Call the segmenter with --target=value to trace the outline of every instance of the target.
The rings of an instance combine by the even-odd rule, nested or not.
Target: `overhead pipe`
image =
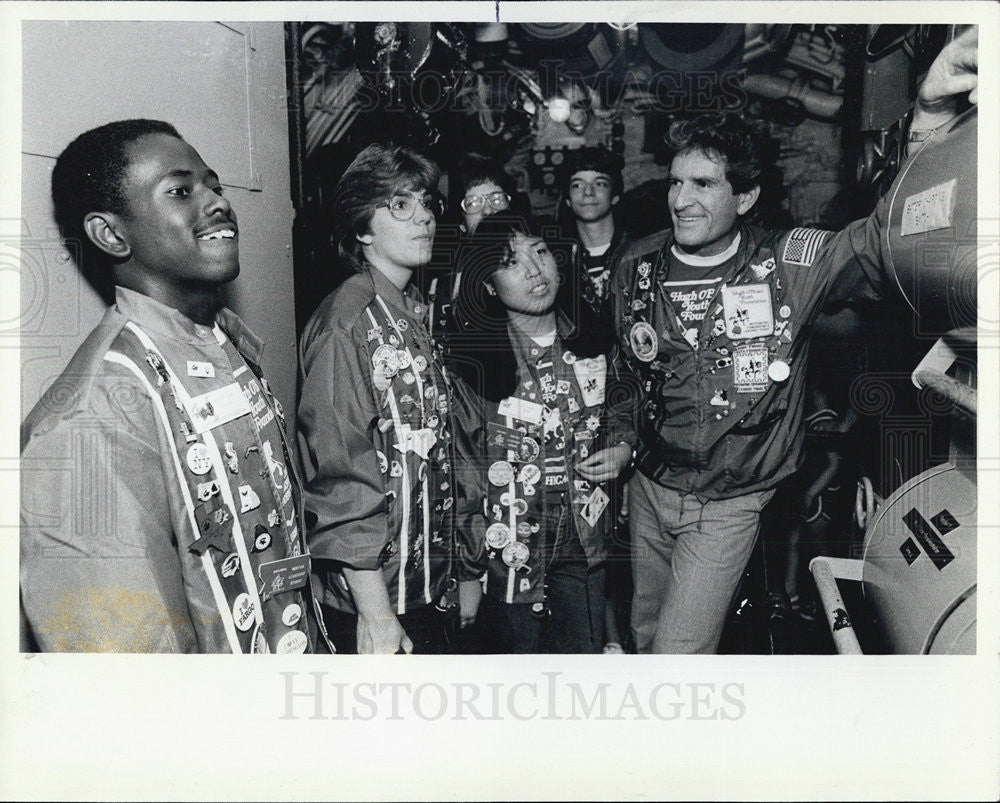
[[[750,74],[743,80],[743,88],[746,92],[768,98],[781,100],[787,98],[800,102],[808,113],[823,119],[832,119],[838,115],[843,104],[843,98],[812,87],[803,80],[765,74]]]

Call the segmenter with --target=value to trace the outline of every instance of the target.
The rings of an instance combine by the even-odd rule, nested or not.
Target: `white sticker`
[[[572,364],[573,370],[582,393],[584,404],[589,407],[600,405],[605,402],[606,367],[606,358],[603,354],[596,357],[584,359],[578,358]]]
[[[735,389],[738,393],[759,392],[765,391],[769,385],[768,373],[769,357],[767,346],[763,345],[757,346],[744,345],[734,349],[732,353]]]
[[[582,518],[592,527],[596,526],[597,522],[609,503],[610,498],[600,487],[596,487],[584,505],[581,511]]]
[[[726,336],[733,340],[770,336],[773,332],[774,324],[771,300],[770,287],[766,284],[749,284],[747,285],[727,286],[722,289],[722,297],[724,309]]]
[[[956,179],[946,182],[909,196],[905,199],[901,222],[901,237],[950,227],[954,204]]]
[[[188,414],[193,422],[197,433],[201,434],[215,427],[219,426],[251,412],[249,404],[238,382],[223,387],[192,398],[185,404]]]
[[[261,502],[259,497],[250,485],[241,485],[238,489],[240,504],[240,512],[245,513],[253,510],[260,506]]]
[[[541,424],[543,413],[543,405],[528,400],[515,397],[508,397],[500,402],[498,410],[500,415],[508,416],[535,425]]]

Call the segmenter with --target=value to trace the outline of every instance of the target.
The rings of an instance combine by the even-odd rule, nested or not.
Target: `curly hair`
[[[341,177],[337,185],[333,209],[339,255],[342,261],[359,271],[364,269],[365,264],[358,236],[366,233],[377,206],[387,200],[396,192],[407,189],[436,192],[440,173],[438,166],[427,157],[408,147],[371,144],[358,153]]]
[[[736,112],[712,112],[672,123],[665,138],[666,143],[674,155],[691,150],[697,150],[709,155],[719,155],[726,159],[726,176],[735,193],[745,193],[761,183],[761,178],[767,167],[771,146],[770,138],[764,122]]]
[[[123,184],[129,167],[128,147],[141,137],[151,134],[164,134],[183,139],[172,125],[164,121],[145,119],[129,119],[109,123],[85,132],[72,141],[58,157],[52,173],[51,188],[55,219],[66,247],[75,254],[80,270],[105,296],[110,276],[107,267],[109,260],[89,239],[84,229],[84,218],[91,212],[127,213]]]

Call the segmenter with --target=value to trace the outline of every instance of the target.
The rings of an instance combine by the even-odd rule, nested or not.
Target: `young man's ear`
[[[118,218],[114,213],[92,212],[86,215],[84,222],[84,229],[88,237],[95,246],[108,255],[118,259],[127,259],[131,253],[131,247],[124,237],[118,223]]]
[[[373,234],[366,232],[364,233],[356,234],[355,236],[358,241],[363,245],[371,245],[373,241]]]
[[[743,193],[737,193],[737,213],[742,216],[747,213],[755,204],[760,194],[760,186],[756,185],[749,190]]]
[[[493,297],[497,295],[495,287],[492,280],[484,280],[483,284],[486,290],[487,294]]]

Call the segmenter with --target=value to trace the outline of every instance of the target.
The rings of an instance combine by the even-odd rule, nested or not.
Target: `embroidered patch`
[[[782,257],[784,263],[803,266],[811,266],[819,249],[830,232],[824,230],[805,228],[796,228],[790,232],[786,241]]]

